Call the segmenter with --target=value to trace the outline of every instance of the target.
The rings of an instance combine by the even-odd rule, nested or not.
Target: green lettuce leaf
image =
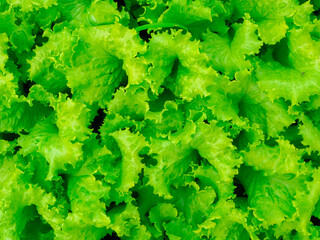
[[[152,40],[150,41],[148,49],[144,56],[150,66],[148,70],[148,74],[146,77],[152,91],[157,94],[162,92],[161,87],[162,85],[166,86],[166,78],[174,78],[179,77],[175,91],[185,99],[190,100],[196,95],[207,96],[207,88],[214,83],[211,79],[218,75],[206,66],[208,62],[206,55],[200,53],[200,49],[199,42],[192,42],[190,33],[185,35],[180,31],[174,31],[173,35],[171,35],[167,32],[154,34]],[[155,55],[158,55],[158,58],[154,58]]]
[[[131,133],[128,129],[127,129],[111,133],[110,135],[114,138],[118,145],[120,149],[122,155],[121,168],[121,174],[117,189],[121,195],[126,192],[137,183],[139,178],[139,174],[144,166],[139,155],[139,153],[143,148],[147,146],[144,137],[140,135]]]
[[[151,238],[151,235],[147,230],[145,226],[140,224],[140,218],[139,213],[136,206],[135,207],[132,203],[128,203],[128,204],[116,206],[107,213],[111,220],[111,229],[115,231],[117,235],[124,239],[129,239],[135,236],[138,240],[149,239]]]
[[[2,186],[0,193],[1,199],[0,215],[2,220],[0,224],[0,237],[4,239],[20,239],[20,235],[22,234],[27,223],[35,218],[36,208],[31,206],[36,206],[39,213],[41,208],[46,208],[48,204],[54,202],[53,196],[45,193],[39,186],[32,185],[27,179],[23,177],[23,171],[18,168],[21,156],[16,155],[14,156],[9,156],[1,157],[0,163],[1,165],[1,177],[0,182]],[[41,234],[41,229],[34,229],[34,233],[43,236],[52,236],[51,227],[44,229],[46,231]]]
[[[100,239],[107,233],[107,229],[111,221],[107,216],[105,210],[107,205],[100,199],[107,198],[110,187],[105,185],[100,181],[96,180],[93,176],[83,176],[81,177],[70,177],[68,180],[68,195],[70,202],[70,212],[65,220],[62,224],[62,230],[56,233],[56,239],[64,239],[67,235],[67,239],[80,238]]]
[[[303,154],[303,152],[297,149],[286,140],[278,140],[278,145],[272,147],[265,144],[260,145],[251,147],[249,151],[244,153],[244,162],[258,171],[262,171],[266,174],[270,175],[275,174],[300,174],[306,171],[300,161]],[[259,159],[259,161],[256,160]]]
[[[236,71],[252,68],[251,62],[247,60],[246,56],[254,55],[259,52],[260,47],[262,46],[262,42],[258,39],[258,35],[256,33],[257,29],[257,25],[253,23],[248,19],[245,18],[243,24],[236,24],[231,27],[230,34],[224,34],[224,36],[221,36],[218,34],[210,32],[204,34],[204,40],[202,44],[202,52],[206,53],[210,59],[213,68],[217,71],[219,71],[233,78]]]
[[[147,184],[153,187],[155,193],[167,199],[171,199],[173,197],[171,192],[173,187],[177,188],[178,186],[182,185],[185,180],[189,178],[185,173],[191,171],[190,166],[192,159],[196,158],[196,154],[186,145],[181,143],[175,144],[168,140],[156,139],[151,139],[150,143],[150,147],[149,154],[152,158],[156,160],[156,164],[144,169],[144,172],[148,180]]]
[[[91,132],[88,128],[90,118],[89,117],[89,110],[85,104],[75,102],[70,99],[69,98],[65,100],[62,98],[60,102],[57,103],[53,102],[52,104],[56,111],[56,124],[59,130],[59,134],[63,139],[67,139],[71,141],[76,140],[80,142],[84,141]],[[75,112],[79,115],[70,114]]]
[[[244,167],[240,169],[239,176],[241,182],[244,186],[248,195],[248,199],[249,207],[254,209],[254,214],[257,219],[261,221],[262,226],[266,227],[274,225],[279,225],[288,218],[292,218],[296,210],[294,203],[295,196],[298,191],[304,191],[304,183],[305,181],[303,177],[296,176],[293,174],[277,174],[269,176],[265,176],[263,171],[254,170],[250,167]]]
[[[26,1],[18,0],[7,0],[8,3],[12,6],[21,8],[21,11],[28,12],[35,10],[37,10],[40,8],[48,8],[52,6],[57,4],[57,1],[55,0],[44,0],[38,1],[30,0]]]
[[[79,1],[69,0],[65,1],[59,0],[58,3],[58,7],[62,18],[69,22],[69,26],[76,27],[105,25],[112,24],[119,21],[119,19],[125,17],[126,15],[117,11],[117,7],[115,2],[109,0],[105,1],[93,1],[91,0],[87,1],[83,0]]]
[[[132,119],[137,120],[143,120],[145,117],[149,109],[149,106],[147,102],[149,99],[147,92],[141,87],[131,85],[128,89],[121,88],[115,93],[113,98],[108,105],[108,110],[109,114],[119,114],[123,116],[128,116]],[[134,102],[134,104],[131,103]]]
[[[288,28],[285,19],[288,18],[292,18],[295,12],[299,5],[296,1],[292,0],[281,2],[275,0],[269,1],[264,1],[252,0],[248,1],[240,0],[232,0],[233,3],[238,13],[239,17],[243,16],[244,14],[249,13],[258,26],[259,35],[264,43],[269,44],[274,44],[281,40],[285,35]]]
[[[234,166],[240,165],[241,161],[238,157],[233,150],[236,148],[233,145],[231,140],[225,132],[212,121],[209,125],[202,122],[202,123],[197,124],[197,128],[191,145],[194,149],[197,149],[201,157],[205,158],[209,163],[213,165],[218,172],[221,178],[221,181],[231,181],[232,177],[238,172]]]
[[[127,64],[127,60],[131,62],[140,51],[144,52],[144,46],[138,38],[135,31],[118,24],[112,25],[80,29],[78,33],[80,38],[74,48],[74,52],[71,56],[71,66],[67,68],[66,75],[68,86],[72,89],[73,97],[76,99],[83,100],[89,104],[98,103],[100,107],[106,106],[107,102],[112,98],[112,94],[116,88],[125,80],[125,72],[122,66]]]
[[[41,47],[37,47],[35,50],[35,56],[29,61],[30,67],[29,72],[31,80],[43,86],[47,90],[53,93],[66,90],[66,85],[67,83],[65,75],[65,68],[63,64],[67,62],[70,57],[72,52],[72,48],[69,48],[70,44],[75,44],[75,39],[69,30],[64,30],[58,33],[48,32],[47,36],[51,39]]]
[[[83,154],[81,148],[82,144],[78,142],[73,143],[69,140],[64,138],[59,135],[59,130],[56,125],[53,124],[51,119],[47,117],[46,121],[41,122],[36,125],[30,130],[30,134],[22,136],[18,141],[18,144],[22,147],[21,152],[24,156],[30,154],[38,157],[39,155],[44,158],[43,160],[48,162],[49,168],[47,179],[50,180],[56,175],[58,170],[67,170],[67,164],[70,167],[74,167],[77,162],[81,160]]]
[[[262,62],[256,70],[256,76],[258,80],[258,84],[262,91],[267,92],[269,98],[273,101],[279,98],[283,98],[290,101],[294,105],[309,100],[310,96],[314,95],[319,94],[320,90],[320,86],[317,79],[317,74],[312,72],[301,72],[294,69],[289,68],[285,67],[280,64],[276,62]]]

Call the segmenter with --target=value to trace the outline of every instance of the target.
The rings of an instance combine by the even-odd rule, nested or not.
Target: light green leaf
[[[144,137],[140,135],[132,133],[127,129],[119,131],[110,134],[116,141],[120,149],[122,155],[121,166],[121,175],[120,180],[118,184],[117,190],[119,191],[119,194],[123,194],[136,184],[139,178],[138,174],[140,173],[144,165],[141,162],[141,158],[138,153],[146,146],[146,143]]]
[[[76,40],[68,29],[62,31],[57,33],[47,32],[47,36],[50,40],[41,47],[37,47],[34,51],[36,55],[29,61],[30,67],[29,72],[31,80],[43,86],[47,90],[53,93],[57,93],[66,89],[66,85],[67,83],[65,75],[65,66],[62,64],[66,64],[69,60],[71,56],[72,52],[72,48],[70,48],[70,45],[74,45]]]
[[[320,135],[320,131],[312,122],[307,116],[302,115],[300,117],[303,123],[304,124],[299,127],[299,133],[302,135],[303,139],[302,143],[306,146],[307,146],[313,151],[320,151],[320,142],[316,140],[319,139]]]
[[[79,1],[69,0],[58,0],[59,4],[58,5],[62,18],[66,19],[71,27],[94,26],[112,24],[116,22],[120,18],[125,16],[124,14],[120,14],[117,10],[117,6],[115,2],[109,0],[105,1],[96,1],[88,0],[90,1],[83,0]]]
[[[262,144],[258,146],[250,147],[250,150],[248,152],[244,152],[244,162],[248,165],[253,167],[257,171],[264,171],[267,175],[278,174],[296,174],[298,175],[304,172],[305,170],[300,162],[303,152],[298,150],[292,145],[288,141],[279,139],[278,141],[278,145],[271,147],[265,144]]]
[[[160,204],[150,209],[149,216],[150,222],[154,224],[156,226],[155,227],[159,233],[159,237],[160,235],[161,237],[163,229],[163,223],[164,223],[171,220],[176,218],[178,214],[178,212],[176,208],[174,208],[174,205],[167,203],[162,203],[164,204]]]
[[[111,220],[111,229],[115,231],[119,237],[126,239],[130,239],[134,236],[138,240],[151,239],[151,234],[149,233],[144,225],[141,225],[139,213],[137,207],[132,204],[133,203],[129,203],[125,205],[120,205],[110,210],[107,214]]]
[[[185,35],[180,31],[173,31],[171,35],[167,32],[155,34],[152,35],[152,39],[149,44],[148,51],[144,55],[144,57],[151,66],[148,68],[149,73],[147,77],[146,77],[151,86],[151,90],[156,94],[161,93],[160,88],[165,82],[165,79],[172,74],[172,78],[175,74],[176,68],[180,65],[191,72],[210,72],[206,66],[208,62],[208,58],[205,54],[201,54],[199,50],[199,42],[189,40],[191,37],[190,33]],[[208,86],[207,82],[199,86]],[[190,95],[190,90],[186,89],[188,95]],[[197,94],[200,91],[196,89]],[[203,89],[204,95],[205,93],[205,89]],[[190,96],[196,95],[194,93]],[[157,55],[157,58],[153,57]]]
[[[284,18],[279,18],[277,19],[269,19],[263,20],[257,23],[258,27],[259,35],[264,43],[270,44],[274,44],[278,42],[283,38],[284,38],[288,29],[288,27]]]
[[[74,167],[76,163],[82,159],[82,149],[81,151],[82,144],[77,142],[75,143],[70,142],[68,139],[63,138],[59,135],[59,131],[57,127],[53,124],[50,118],[45,121],[40,122],[31,129],[29,135],[25,135],[18,139],[18,144],[22,147],[21,152],[24,155],[32,155],[37,156],[37,153],[45,159],[49,164],[49,171],[47,176],[47,180],[51,180],[55,176],[59,170],[61,171],[67,170],[66,165],[70,165]]]
[[[37,10],[40,8],[47,8],[57,4],[57,1],[55,0],[36,0],[38,1],[32,0],[7,0],[8,3],[13,6],[21,8],[21,11],[28,12],[35,10]]]
[[[209,25],[212,20],[211,14],[211,10],[199,1],[177,0],[173,0],[167,3],[167,8],[159,18],[158,21],[160,24],[167,23],[171,23],[180,24],[188,29],[192,34],[199,37],[201,33],[206,31]]]
[[[257,24],[259,31],[259,35],[264,43],[269,44],[274,44],[281,40],[285,36],[286,30],[288,27],[284,19],[292,18],[295,12],[299,5],[295,0],[278,1],[276,0],[267,1],[251,0],[232,0],[233,3],[238,13],[238,18],[242,17],[246,14],[250,14],[250,15]]]
[[[294,201],[296,193],[300,191],[303,192],[305,188],[304,184],[305,180],[304,177],[295,176],[294,174],[277,174],[270,176],[266,176],[263,171],[257,171],[249,167],[242,167],[238,175],[247,192],[248,196],[249,207],[254,209],[254,215],[262,222],[261,224],[265,227],[273,225],[279,225],[288,218],[292,218],[296,211]]]
[[[61,101],[57,103],[52,103],[53,107],[55,108],[57,117],[56,124],[59,130],[59,135],[64,139],[68,139],[71,141],[77,140],[77,141],[81,142],[85,140],[91,132],[88,128],[89,122],[89,109],[84,104],[75,102],[69,98],[65,100],[65,99],[61,98]]]
[[[232,144],[231,140],[222,128],[218,127],[215,122],[210,122],[209,125],[202,122],[197,124],[197,128],[192,143],[191,141],[191,146],[199,151],[200,156],[208,160],[208,162],[214,166],[217,170],[221,178],[221,181],[231,181],[231,178],[235,175],[237,171],[234,166],[240,165],[241,161],[240,160],[233,151],[235,147]]]
[[[247,56],[253,55],[259,52],[260,47],[262,46],[262,42],[258,39],[258,35],[256,34],[257,26],[248,19],[244,19],[244,22],[241,24],[236,24],[231,27],[234,32],[234,36],[231,37],[227,34],[221,36],[218,34],[210,32],[204,34],[204,40],[201,44],[202,48],[202,52],[206,53],[210,59],[213,68],[217,71],[224,73],[228,76],[233,77],[236,71],[252,68],[251,62],[246,59],[246,55]]]
[[[125,81],[125,73],[122,67],[123,63],[128,59],[131,63],[139,51],[144,52],[144,46],[134,30],[131,30],[118,24],[108,26],[104,26],[80,29],[78,33],[80,38],[74,48],[74,53],[72,54],[71,65],[67,70],[66,74],[68,82],[68,86],[72,89],[73,97],[78,100],[83,100],[89,104],[96,103],[100,106],[104,107],[111,98],[115,88],[119,86],[121,82]]]
[[[320,85],[318,81],[316,73],[310,72],[301,72],[294,69],[289,68],[285,67],[280,64],[276,62],[261,62],[256,70],[256,76],[258,80],[258,84],[262,91],[267,92],[269,98],[273,101],[281,97],[292,102],[293,105],[309,100],[310,96],[315,95],[320,93]]]
[[[137,120],[143,120],[145,117],[149,109],[149,106],[147,102],[149,99],[147,92],[141,87],[131,85],[130,87],[125,89],[121,88],[115,93],[113,98],[108,105],[108,110],[109,114],[119,114],[123,116],[128,116],[132,119]]]
[[[69,213],[67,218],[62,228],[62,232],[58,236],[60,235],[59,239],[67,234],[72,234],[72,238],[76,236],[80,237],[84,236],[97,239],[99,238],[93,236],[102,236],[103,232],[105,232],[111,221],[107,216],[105,210],[107,205],[101,199],[107,199],[109,194],[110,188],[98,180],[95,180],[94,176],[84,176],[82,177],[70,177],[68,180],[68,196],[70,201],[70,205],[72,213]],[[84,229],[91,229],[86,234]]]
[[[167,140],[155,139],[151,139],[150,146],[149,154],[152,158],[156,160],[156,164],[144,169],[144,173],[148,178],[147,184],[154,188],[154,193],[166,199],[172,199],[171,187],[177,187],[184,183],[184,181],[189,177],[185,175],[188,170],[192,160],[196,158],[196,154],[187,146],[181,143],[175,144]]]
[[[264,133],[269,136],[277,136],[278,133],[282,131],[284,127],[287,127],[293,123],[295,119],[289,115],[288,110],[288,106],[284,101],[280,100],[276,100],[273,102],[271,102],[265,93],[261,91],[257,85],[252,78],[243,78],[249,80],[248,88],[245,94],[242,98],[239,103],[239,114],[248,118],[251,124],[257,124]]]

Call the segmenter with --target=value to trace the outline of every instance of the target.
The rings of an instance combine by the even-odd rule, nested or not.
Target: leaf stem
[[[183,29],[188,31],[188,30],[185,26],[175,23],[157,23],[153,24],[147,24],[140,26],[134,29],[139,32],[144,30],[158,28],[171,28],[175,27]]]

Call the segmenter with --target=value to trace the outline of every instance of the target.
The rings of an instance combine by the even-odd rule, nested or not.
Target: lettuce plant
[[[58,240],[91,239],[154,239],[187,240],[210,239],[245,240],[272,239],[295,240],[320,239],[320,154],[320,23],[319,16],[320,4],[318,0],[193,0],[0,0],[0,239],[7,240],[54,239]]]

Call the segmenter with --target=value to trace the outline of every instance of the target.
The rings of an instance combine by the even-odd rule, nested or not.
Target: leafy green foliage
[[[305,240],[320,239],[319,219],[320,215],[320,72],[320,40],[319,1],[275,0],[94,0],[0,0],[0,240],[41,239],[45,240],[56,239],[148,239],[193,240],[204,239],[257,240],[262,239]]]

